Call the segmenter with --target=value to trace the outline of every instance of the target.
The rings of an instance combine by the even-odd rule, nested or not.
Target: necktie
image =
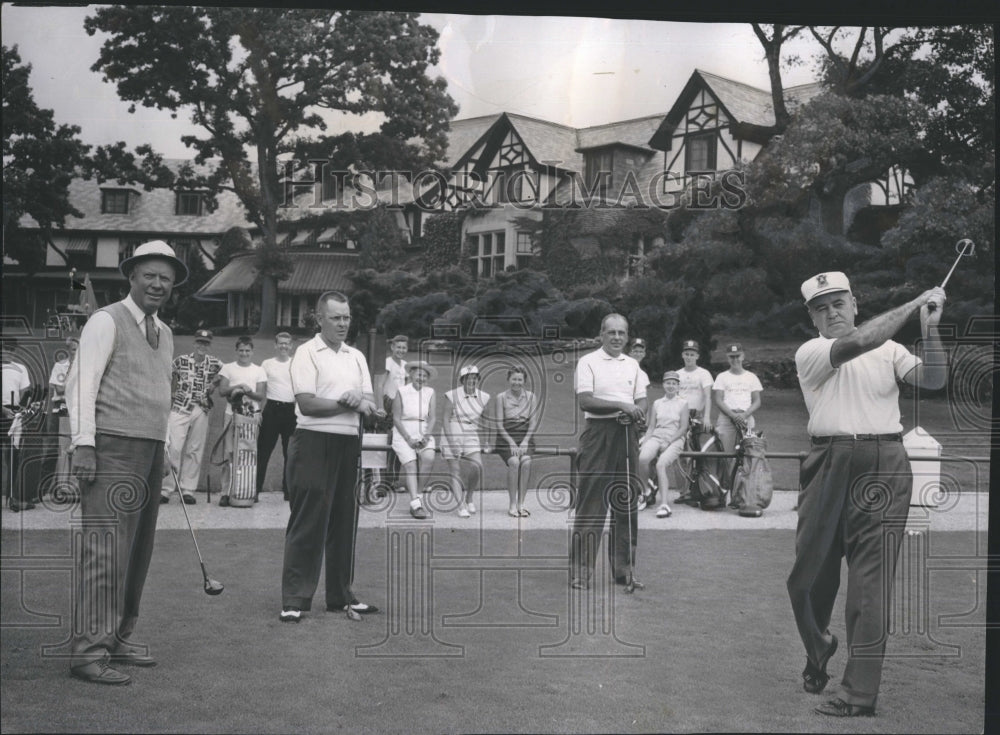
[[[148,343],[154,350],[158,349],[158,335],[152,315],[146,315],[144,319],[146,338]]]

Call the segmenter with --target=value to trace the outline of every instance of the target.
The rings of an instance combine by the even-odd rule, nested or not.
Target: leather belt
[[[290,402],[280,401],[272,399],[268,399],[266,403],[270,405],[281,406],[294,406],[296,402]]]
[[[812,437],[811,442],[815,445],[826,444],[836,442],[875,441],[894,442],[902,442],[902,435],[899,433],[891,434],[864,434],[842,435]]]

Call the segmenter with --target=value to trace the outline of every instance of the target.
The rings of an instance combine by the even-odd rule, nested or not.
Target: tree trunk
[[[277,332],[277,282],[273,276],[263,275],[261,281],[260,323],[255,336],[261,339],[272,339]]]
[[[820,211],[820,218],[823,229],[830,235],[839,236],[844,235],[844,204],[846,191],[838,187],[834,191],[818,196]]]

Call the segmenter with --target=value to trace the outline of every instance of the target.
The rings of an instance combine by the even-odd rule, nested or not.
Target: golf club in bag
[[[710,471],[707,457],[694,457],[690,474],[684,473],[688,481],[688,489],[684,503],[704,510],[716,510],[724,507],[726,491],[717,477]],[[711,432],[710,438],[701,446],[699,436],[702,422],[692,421],[689,433],[689,443],[692,451],[703,453],[707,452],[719,441],[716,432]]]
[[[625,592],[631,594],[636,589],[643,589],[644,585],[636,580],[634,572],[636,561],[636,549],[633,543],[632,518],[632,479],[630,453],[631,446],[630,441],[630,427],[633,422],[632,417],[626,413],[620,413],[617,418],[618,422],[624,426],[626,445],[625,449],[626,467],[626,493],[625,497],[626,505],[626,523],[628,530],[628,551],[630,558],[629,570],[626,576]]]
[[[177,475],[169,461],[165,458],[165,462],[169,468],[174,482],[175,488],[180,500],[180,504],[197,553],[204,581],[204,592],[212,597],[221,594],[224,589],[223,584],[209,577],[206,568],[186,507],[180,485]]]

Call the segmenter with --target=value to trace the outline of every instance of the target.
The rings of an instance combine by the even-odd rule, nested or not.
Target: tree
[[[117,6],[100,8],[84,22],[87,32],[109,34],[93,69],[117,84],[119,97],[136,105],[189,113],[200,134],[181,138],[196,154],[195,163],[218,162],[212,174],[185,181],[214,193],[229,189],[237,195],[264,240],[258,251],[257,269],[261,276],[261,334],[272,334],[276,327],[276,283],[288,270],[288,259],[277,243],[279,212],[286,203],[286,185],[295,174],[315,169],[308,161],[286,161],[288,154],[320,155],[342,166],[347,145],[369,152],[386,146],[393,151],[393,170],[414,169],[440,158],[445,148],[448,121],[457,111],[441,78],[430,79],[425,72],[438,60],[437,31],[417,22],[417,14],[306,9]],[[328,136],[323,110],[343,113],[347,122],[371,111],[383,117],[378,133],[347,140],[343,135]]]
[[[2,46],[3,186],[3,234],[4,252],[32,272],[44,263],[45,244],[51,241],[51,229],[63,225],[68,216],[83,216],[70,204],[68,188],[78,169],[84,162],[91,147],[77,139],[81,128],[70,125],[56,125],[52,110],[39,108],[34,100],[29,81],[31,65],[23,65],[16,46],[10,48]],[[38,231],[19,229],[19,221],[25,215],[32,217],[39,227]]]
[[[381,205],[366,213],[366,221],[361,230],[358,244],[360,253],[359,268],[366,269],[385,270],[398,265],[403,257],[403,236],[393,212]]]

